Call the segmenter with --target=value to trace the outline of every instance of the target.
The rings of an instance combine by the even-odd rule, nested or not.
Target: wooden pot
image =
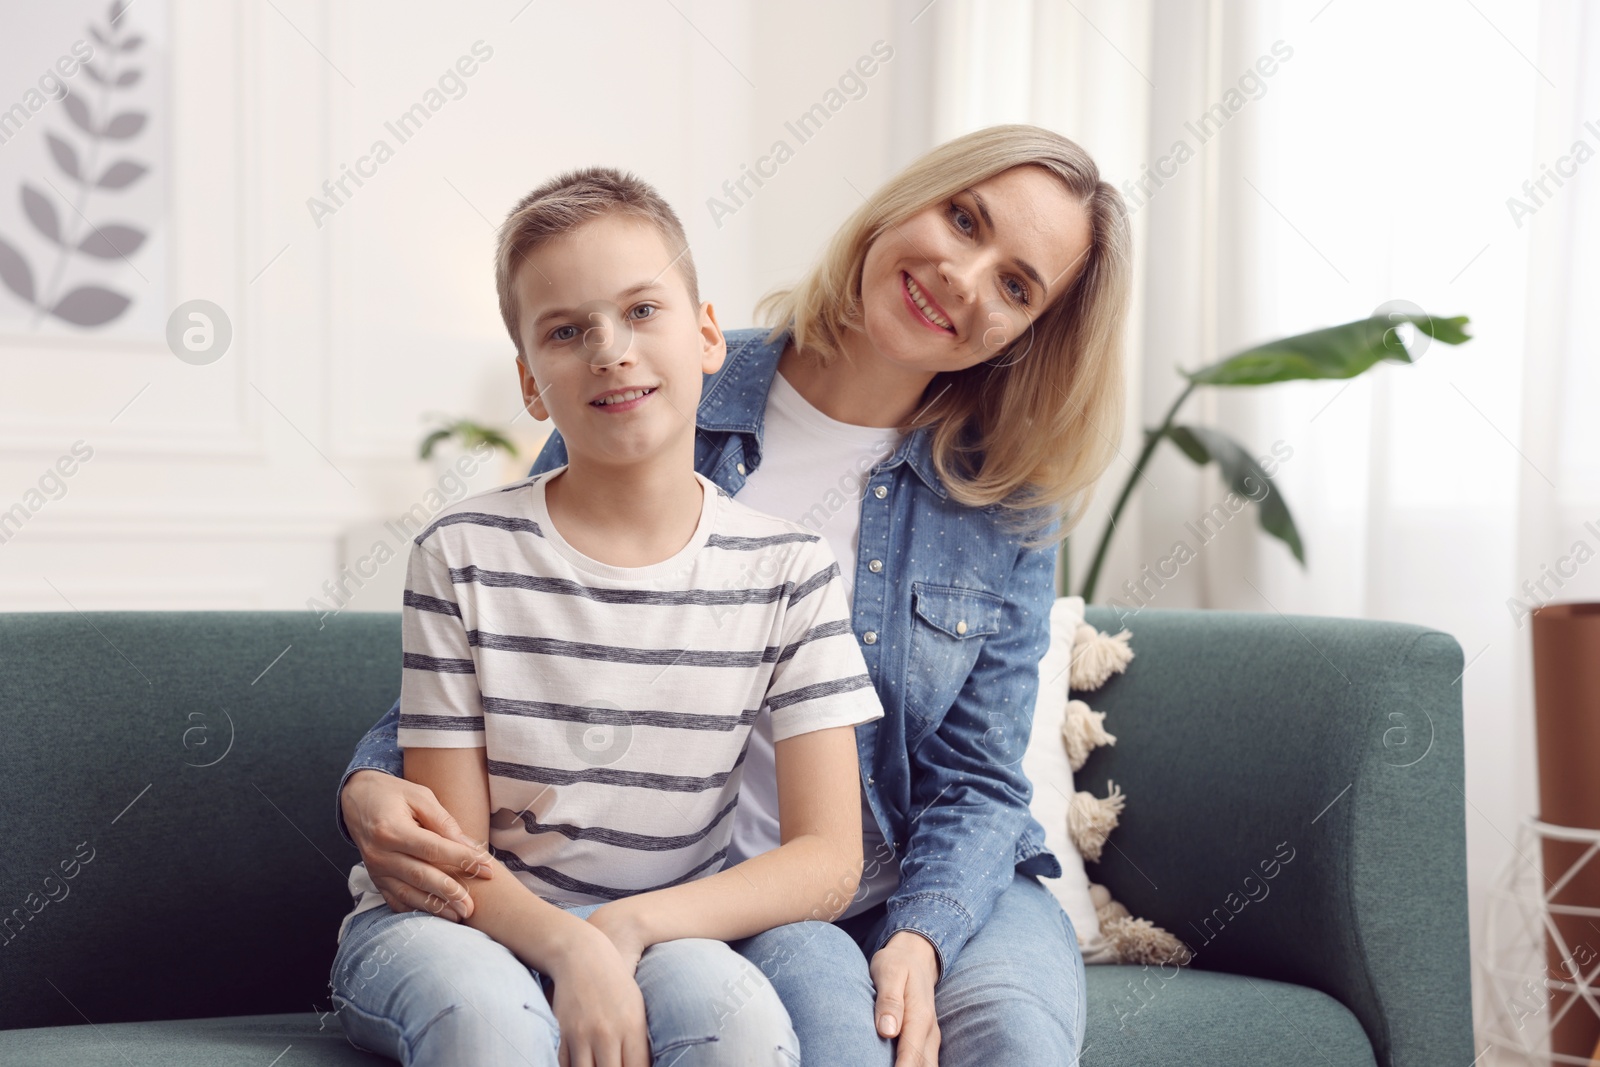
[[[1551,604],[1533,611],[1533,654],[1540,819],[1547,824],[1600,831],[1600,603]],[[1582,1058],[1591,1056],[1600,1046],[1600,1018],[1574,993],[1553,990],[1548,1006],[1552,1053]],[[1589,974],[1600,957],[1600,936],[1585,916],[1556,915],[1552,921],[1566,945],[1566,950],[1547,932],[1546,954],[1549,979],[1572,982],[1574,969]],[[1600,855],[1595,855],[1551,900],[1551,904],[1600,907]],[[1542,844],[1546,893],[1593,846],[1583,842],[1546,839]]]

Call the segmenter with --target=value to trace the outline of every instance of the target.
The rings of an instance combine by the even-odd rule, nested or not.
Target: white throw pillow
[[[1039,664],[1039,687],[1031,735],[1023,760],[1023,770],[1034,787],[1030,811],[1045,829],[1046,845],[1060,860],[1063,871],[1061,879],[1042,878],[1072,921],[1086,963],[1103,954],[1103,937],[1091,896],[1083,859],[1067,832],[1067,811],[1076,789],[1062,734],[1069,697],[1069,674],[1076,628],[1083,620],[1084,602],[1081,596],[1056,598],[1051,611],[1051,641]]]

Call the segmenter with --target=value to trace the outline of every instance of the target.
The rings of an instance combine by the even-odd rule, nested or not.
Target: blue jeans
[[[939,1067],[1056,1067],[1077,1063],[1086,1022],[1085,967],[1070,920],[1048,889],[1033,875],[1015,874],[1012,885],[1000,896],[989,920],[970,940],[935,989],[935,1005],[941,1038]],[[868,952],[883,927],[882,905],[838,923],[807,921],[782,926],[730,944],[765,973],[778,992],[798,1034],[804,1062],[810,1064],[890,1067],[894,1061],[893,1040],[877,1036]]]
[[[384,904],[353,917],[336,955],[331,976],[332,1000],[347,1037],[354,1046],[399,1060],[403,1065],[518,1065],[522,1067],[557,1067],[560,1029],[549,1004],[550,980],[525,965],[507,949],[482,931],[422,912],[397,913]],[[782,1003],[763,975],[721,941],[693,938],[661,942],[646,949],[634,974],[644,998],[653,1067],[727,1067],[768,1064],[791,1067],[799,1063],[799,1044]],[[599,905],[567,908],[583,919]]]

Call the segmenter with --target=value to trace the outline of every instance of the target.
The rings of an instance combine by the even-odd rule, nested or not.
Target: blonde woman
[[[937,147],[885,184],[835,235],[819,264],[794,287],[768,295],[761,307],[774,329],[729,331],[724,366],[706,380],[697,416],[696,469],[747,505],[804,523],[830,540],[846,580],[853,628],[886,715],[858,729],[865,864],[854,899],[838,920],[793,922],[732,944],[768,976],[788,1009],[805,1061],[814,1064],[1058,1065],[1077,1061],[1085,1024],[1084,968],[1070,921],[1038,878],[1061,874],[1028,807],[1032,787],[1019,768],[1037,691],[1037,664],[1047,643],[1056,545],[1081,517],[1092,487],[1115,453],[1123,404],[1122,337],[1132,275],[1125,204],[1079,145],[1042,128],[1014,125],[982,129]],[[394,708],[364,738],[340,788],[340,821],[389,905],[459,915],[472,901],[439,866],[471,867],[471,844],[428,790],[402,779]],[[776,775],[767,709],[762,709],[751,735],[727,865],[779,846],[778,796],[808,786]],[[564,443],[554,434],[532,467],[533,474],[566,462]]]

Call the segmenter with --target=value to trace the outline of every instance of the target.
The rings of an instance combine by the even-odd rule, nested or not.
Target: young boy
[[[611,169],[591,169],[557,177],[523,199],[501,228],[496,281],[530,414],[555,421],[569,452],[566,466],[454,504],[415,540],[403,609],[404,662],[399,733],[407,778],[429,786],[468,836],[488,844],[481,868],[453,874],[472,895],[472,915],[459,925],[441,914],[392,911],[359,864],[350,877],[357,904],[342,926],[333,977],[334,1003],[351,1042],[410,1063],[639,1064],[794,1064],[799,1045],[770,984],[724,942],[805,918],[835,919],[851,902],[863,863],[855,725],[883,715],[850,624],[836,561],[825,541],[802,526],[743,507],[693,468],[701,377],[719,370],[726,350],[710,304],[702,304],[679,218],[648,185]],[[776,745],[783,845],[724,871],[748,734],[761,707],[768,706]]]

